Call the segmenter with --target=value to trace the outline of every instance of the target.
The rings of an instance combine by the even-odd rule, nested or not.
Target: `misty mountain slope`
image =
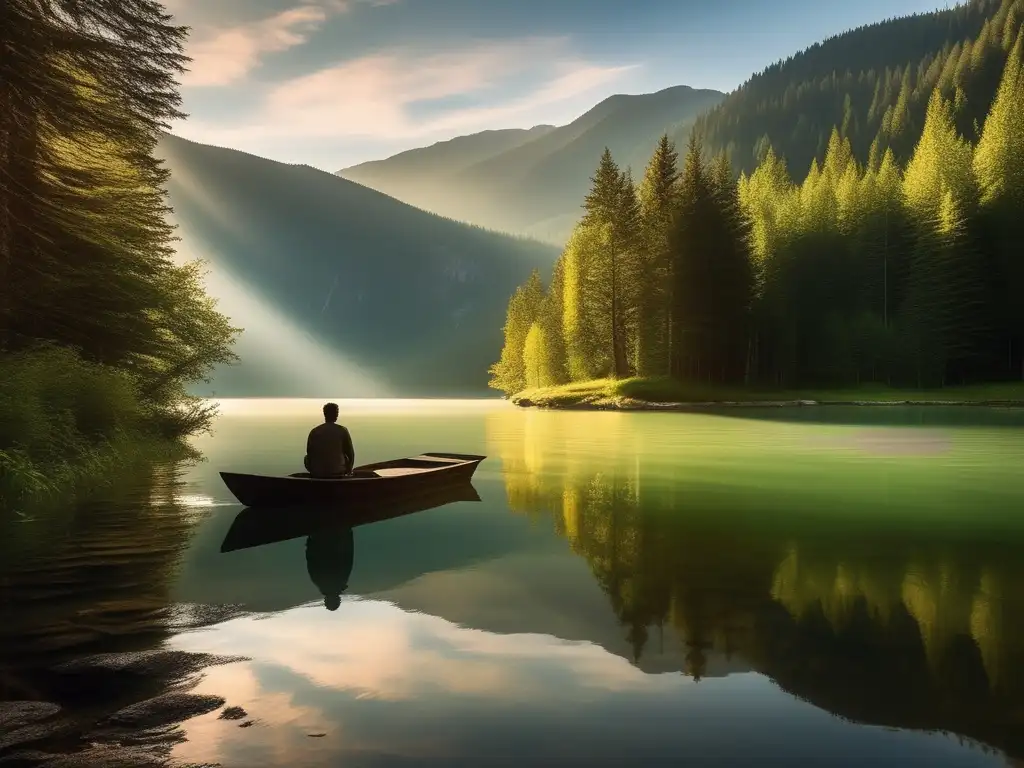
[[[690,125],[704,110],[717,104],[724,95],[719,92],[679,86],[650,94],[635,96],[615,96],[610,99],[612,109],[597,123],[575,136],[557,151],[538,159],[508,187],[495,183],[493,195],[502,207],[508,206],[518,217],[505,223],[504,229],[520,231],[554,216],[573,214],[578,218],[582,201],[590,186],[590,180],[605,147],[609,148],[621,168],[632,167],[635,179],[640,178],[660,136]],[[522,160],[513,156],[536,142],[531,143],[471,167],[459,175],[481,179],[513,178],[514,169]],[[490,220],[493,224],[502,220],[499,209]]]
[[[604,147],[609,147],[624,167],[631,164],[639,176],[660,134],[691,124],[703,111],[719,103],[725,94],[679,86],[650,94],[610,96],[572,122],[482,160],[466,165],[454,173],[421,172],[413,162],[399,162],[400,156],[388,159],[390,193],[401,199],[454,218],[505,231],[530,232],[556,242],[563,239],[580,214],[579,206]],[[345,178],[355,178],[356,168],[337,172]]]
[[[465,168],[540,137],[553,130],[555,126],[539,125],[529,129],[508,129],[490,130],[455,138],[428,146],[405,151],[385,159],[366,162],[337,172],[342,177],[403,200],[418,207],[425,207],[438,177],[457,173]]]
[[[381,394],[457,394],[486,390],[487,370],[501,344],[501,329],[508,297],[533,268],[549,269],[557,254],[553,248],[529,240],[513,238],[438,217],[336,176],[304,166],[285,165],[234,150],[211,147],[165,135],[159,149],[172,173],[167,189],[182,241],[181,254],[206,258],[215,270],[210,287],[236,325],[251,329],[239,342],[243,366],[219,372],[212,387],[219,395],[242,394],[320,395],[332,381],[347,380],[350,396]]]
[[[524,177],[542,178],[570,171],[585,171],[588,177],[594,170],[605,146],[624,160],[619,165],[646,163],[660,134],[693,120],[704,110],[719,103],[725,95],[716,91],[691,89],[687,86],[677,86],[648,94],[611,96],[570,124],[554,130],[542,137],[471,166],[458,175],[462,177],[485,179]]]

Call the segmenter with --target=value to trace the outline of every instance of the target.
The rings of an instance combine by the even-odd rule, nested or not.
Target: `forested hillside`
[[[1024,16],[1021,5],[994,0],[973,0],[951,9],[884,21],[836,36],[772,66],[752,78],[697,121],[697,127],[709,149],[727,151],[736,169],[750,173],[763,159],[770,146],[801,179],[813,159],[822,162],[833,126],[849,141],[855,157],[877,168],[886,150],[892,148],[896,161],[905,162],[910,156],[921,133],[931,95],[937,89],[955,104],[957,128],[967,138],[975,142],[993,100],[1015,32]],[[687,132],[676,132],[674,139],[685,144]]]
[[[868,163],[859,161],[842,123],[831,127],[823,162],[793,169],[803,181],[795,184],[786,161],[770,147],[752,173],[736,178],[724,151],[708,162],[698,132],[692,134],[681,169],[672,141],[663,136],[637,189],[606,151],[585,201],[585,216],[571,238],[545,290],[537,273],[510,300],[500,361],[492,367],[492,386],[511,393],[525,388],[605,377],[658,376],[717,384],[792,387],[878,383],[931,386],[1024,377],[1024,305],[1019,296],[1024,280],[1024,41],[1024,0],[1005,0],[981,26],[986,32],[991,59],[1005,59],[990,108],[964,135],[965,106],[987,100],[988,80],[979,80],[982,96],[976,98],[969,79],[949,94],[942,80],[927,95],[927,109],[905,162],[890,145]]]

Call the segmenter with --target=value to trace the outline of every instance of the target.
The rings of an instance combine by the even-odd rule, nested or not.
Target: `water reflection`
[[[637,662],[641,662],[652,634],[671,627],[680,646],[679,668],[696,681],[705,677],[709,653],[718,653],[770,676],[788,691],[846,719],[883,725],[954,732],[1022,756],[1024,749],[1024,565],[1019,556],[1021,537],[1005,538],[1005,523],[1020,507],[1002,508],[1000,496],[942,496],[923,485],[917,498],[899,491],[906,464],[888,469],[889,493],[880,498],[888,517],[880,527],[878,509],[858,517],[855,507],[872,499],[871,467],[848,465],[845,470],[865,480],[866,492],[847,495],[843,483],[829,484],[828,457],[818,457],[816,472],[786,495],[747,496],[741,476],[730,489],[727,476],[700,478],[670,472],[643,443],[660,437],[645,430],[619,431],[612,416],[600,431],[572,418],[514,418],[498,412],[489,418],[490,450],[502,458],[509,506],[515,512],[548,522],[588,564],[610,603]],[[933,456],[935,484],[943,487],[942,469],[964,467],[964,451]],[[929,525],[915,513],[923,502],[943,525]],[[583,438],[592,441],[584,462],[575,446]],[[816,506],[825,496],[833,508]]]
[[[335,611],[340,606],[341,596],[348,588],[348,579],[351,574],[354,560],[354,541],[351,526],[340,530],[321,531],[310,535],[306,541],[306,565],[310,578],[324,596],[324,606],[331,611]]]
[[[244,510],[224,505],[217,467],[278,472],[295,462],[286,436],[305,433],[308,403],[281,416],[230,414],[204,444],[211,457],[182,483],[144,482],[116,497],[3,531],[0,541],[0,697],[59,703],[70,735],[41,743],[47,750],[85,750],[102,765],[93,743],[122,750],[134,745],[180,762],[237,766],[317,765],[708,764],[997,766],[1024,755],[1024,566],[1021,562],[1024,441],[1012,430],[973,426],[871,427],[811,424],[697,414],[541,413],[498,407],[466,409],[435,403],[423,413],[366,412],[352,417],[372,458],[409,454],[411,441],[433,449],[441,429],[463,450],[493,455],[469,485],[343,519],[332,510]],[[165,694],[186,711],[184,722],[168,724]],[[160,728],[127,727],[145,714]],[[13,748],[0,736],[0,761]],[[126,751],[128,765],[150,764]]]
[[[181,484],[175,467],[160,466],[139,474],[101,501],[84,501],[41,513],[30,523],[21,523],[6,514],[0,516],[0,660],[14,668],[29,668],[38,663],[56,663],[69,655],[100,651],[128,651],[148,647],[166,637],[171,613],[180,616],[183,611],[173,607],[168,595],[175,565],[201,516],[177,502]]]
[[[338,610],[343,592],[347,590],[354,563],[355,545],[353,527],[384,521],[458,502],[477,502],[481,499],[471,482],[459,482],[432,489],[415,496],[393,499],[386,503],[349,504],[343,511],[333,507],[245,508],[233,520],[219,551],[225,553],[305,537],[305,554],[306,568],[310,579],[323,595],[324,605],[330,611]]]
[[[175,603],[170,597],[170,588],[181,553],[203,516],[178,502],[182,486],[177,466],[158,466],[127,478],[125,484],[109,490],[104,501],[84,501],[38,512],[27,524],[0,513],[0,763],[15,765],[59,765],[64,752],[80,753],[79,765],[155,765],[186,738],[177,722],[193,714],[219,709],[221,698],[192,694],[200,670],[233,660],[205,654],[186,654],[160,648],[176,632],[210,626],[239,615],[233,607]]]

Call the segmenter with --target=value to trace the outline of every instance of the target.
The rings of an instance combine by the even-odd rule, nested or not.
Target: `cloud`
[[[575,688],[605,691],[640,691],[659,684],[678,685],[678,676],[649,677],[622,659],[591,643],[567,641],[538,634],[504,635],[458,626],[438,617],[405,611],[382,600],[346,599],[337,613],[326,612],[319,604],[259,620],[248,617],[223,623],[216,637],[201,633],[180,635],[174,643],[187,650],[208,650],[223,643],[246,655],[293,671],[317,687],[348,692],[356,697],[390,701],[410,701],[428,693],[525,702],[534,701],[545,692],[554,668]],[[324,645],[321,638],[335,632],[341,643]],[[235,666],[228,676],[244,668]]]
[[[416,56],[409,51],[391,50],[350,60],[271,86],[263,95],[263,105],[240,126],[190,124],[187,128],[197,139],[239,146],[249,141],[286,138],[333,139],[341,138],[412,139],[488,127],[526,117],[542,108],[580,98],[636,69],[635,65],[603,65],[587,61],[572,51],[567,37],[533,37],[508,40],[479,42],[462,50]]]
[[[206,39],[201,39],[190,46],[188,52],[192,59],[189,70],[182,79],[183,85],[195,87],[225,86],[238,82],[257,66],[262,56],[269,53],[278,53],[300,45],[327,19],[328,7],[313,5],[304,5],[284,11],[264,20],[220,30]]]

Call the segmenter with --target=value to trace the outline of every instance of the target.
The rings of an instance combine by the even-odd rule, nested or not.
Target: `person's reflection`
[[[353,531],[351,527],[320,530],[308,536],[305,549],[308,574],[310,578],[324,596],[324,604],[327,609],[333,611],[340,607],[341,595],[347,588],[354,561],[354,542]]]

